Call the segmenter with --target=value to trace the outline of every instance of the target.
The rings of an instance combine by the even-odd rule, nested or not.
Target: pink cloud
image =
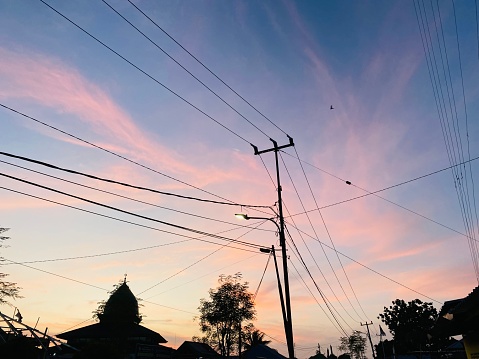
[[[131,118],[129,114],[118,105],[106,91],[84,77],[80,72],[57,59],[34,53],[13,51],[0,47],[0,80],[2,84],[0,91],[0,99],[22,99],[54,109],[60,113],[69,115],[62,118],[72,121],[79,121],[87,125],[97,134],[102,137],[95,142],[108,149],[145,163],[153,165],[158,168],[167,168],[169,173],[186,177],[200,187],[245,176],[243,170],[227,171],[217,168],[210,164],[202,167],[190,165],[181,156],[151,139]],[[61,136],[61,140],[76,144],[83,144],[69,137]],[[58,134],[41,128],[42,132],[58,139]]]

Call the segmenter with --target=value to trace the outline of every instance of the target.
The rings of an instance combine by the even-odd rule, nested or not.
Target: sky
[[[476,8],[474,1],[323,1],[179,1],[113,0],[81,2],[0,0],[0,227],[9,228],[1,271],[21,287],[21,298],[11,302],[22,312],[24,322],[54,335],[93,322],[91,314],[126,273],[129,287],[142,302],[143,325],[162,334],[173,348],[200,334],[197,317],[200,300],[218,285],[219,276],[240,273],[252,293],[257,292],[255,326],[272,338],[271,346],[287,354],[273,261],[258,248],[280,245],[275,224],[264,220],[237,221],[234,213],[246,213],[251,217],[277,218],[271,208],[277,201],[274,151],[255,156],[251,143],[261,150],[288,144],[290,135],[295,144],[279,152],[279,164],[286,229],[294,338],[297,358],[309,358],[318,346],[337,348],[340,337],[355,330],[366,331],[362,323],[372,321],[372,341],[378,343],[379,315],[395,299],[431,301],[438,311],[444,301],[464,297],[477,285],[477,193],[479,142],[479,70]],[[103,181],[46,166],[25,159],[162,192],[157,193]],[[0,311],[12,316],[14,308],[3,304]]]

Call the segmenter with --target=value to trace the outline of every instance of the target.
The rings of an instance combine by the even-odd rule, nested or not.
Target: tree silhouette
[[[246,334],[244,344],[245,349],[247,350],[259,345],[266,345],[272,342],[271,341],[266,339],[265,338],[265,333],[264,333],[257,329],[255,329],[248,333]]]
[[[110,296],[108,300],[103,300],[98,303],[98,308],[93,311],[93,318],[98,321],[109,322],[109,323],[113,322],[116,324],[131,324],[129,323],[139,324],[142,320],[142,316],[139,312],[139,306],[142,306],[137,302],[142,300],[135,297],[131,292],[126,284],[126,279],[121,281],[120,281],[115,285],[113,290],[109,292]]]
[[[435,337],[431,342],[427,335],[431,328],[434,324],[438,316],[437,310],[433,307],[432,303],[422,302],[419,298],[406,303],[404,300],[396,299],[389,308],[384,307],[384,313],[380,314],[378,318],[386,324],[394,339],[394,347],[397,354],[405,354],[411,351],[420,350],[435,350],[439,349],[448,342],[448,338],[443,338]]]
[[[229,357],[230,353],[237,345],[240,330],[239,329],[242,324],[246,324],[255,318],[256,312],[254,308],[253,294],[248,291],[248,282],[241,283],[242,276],[240,272],[235,274],[227,276],[221,275],[218,281],[219,285],[216,289],[209,289],[210,300],[201,299],[199,308],[200,313],[199,320],[200,330],[206,335],[202,338],[198,338],[200,341],[207,342],[218,350],[223,357]]]
[[[360,359],[364,357],[366,346],[366,339],[360,331],[354,330],[350,336],[340,338],[340,346],[338,346],[338,350],[348,353],[352,357],[356,359]]]
[[[20,293],[19,295],[20,289],[16,283],[4,281],[4,278],[9,275],[0,271],[0,304],[9,304],[8,299],[14,299],[21,298]],[[10,238],[3,235],[9,228],[0,228],[0,248],[5,247],[4,241],[8,240]],[[4,262],[3,257],[0,257],[0,264]]]

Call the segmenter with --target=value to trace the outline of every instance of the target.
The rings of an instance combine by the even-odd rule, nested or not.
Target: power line
[[[20,182],[44,189],[89,203],[115,211],[158,223],[175,228],[191,232],[218,239],[224,240],[251,247],[256,248],[261,248],[261,246],[252,243],[231,239],[206,232],[201,231],[167,222],[146,216],[141,215],[115,207],[91,200],[78,196],[67,193],[53,188],[29,181],[13,176],[8,175],[0,172],[0,175]]]
[[[198,63],[217,79],[230,90],[248,105],[255,111],[268,121],[280,131],[286,135],[288,134],[261,112],[254,106],[236,91],[208,67],[196,57],[175,39],[142,10],[135,4],[130,0],[127,1],[135,8],[151,22],[160,30],[172,40]],[[263,134],[265,133],[260,130]]]
[[[154,288],[159,285],[176,276],[199,263],[208,258],[219,251],[230,245],[232,243],[227,243],[210,253],[184,268],[176,272],[168,277],[153,285],[139,293],[137,294],[139,295],[144,293]],[[253,228],[248,231],[237,237],[235,240],[237,240],[255,229],[256,228]],[[264,220],[263,222],[258,224],[257,226],[259,226],[265,222]]]
[[[163,206],[122,195],[116,193],[82,184],[77,182],[68,180],[55,176],[31,169],[19,165],[4,161],[0,160],[0,162],[12,166],[38,174],[72,184],[86,188],[103,193],[109,194],[117,197],[130,200],[139,203],[171,211],[185,215],[191,216],[216,222],[221,223],[227,224],[239,227],[248,228],[252,227],[249,225],[243,225],[233,222],[229,222],[217,219],[199,215],[187,212],[178,210]],[[262,231],[271,232],[271,230],[265,229],[255,228]]]
[[[54,276],[71,281],[84,285],[94,288],[106,291],[109,291],[104,288],[94,285],[78,280],[74,279],[58,274],[44,270],[22,263],[11,260],[7,258],[3,258],[3,260],[10,262],[14,264],[23,266],[24,267],[38,271]]]
[[[321,296],[328,310],[332,317],[333,317],[334,321],[332,320],[324,309],[320,304],[316,297],[307,285],[305,281],[302,277],[300,273],[292,261],[290,259],[290,262],[298,275],[318,305],[326,316],[339,332],[346,335],[346,332],[341,324],[337,318],[334,314],[331,308],[332,307],[344,321],[344,320],[341,316],[333,306],[328,304],[328,299],[321,290],[316,284],[313,277],[310,276],[318,292]],[[307,274],[309,270],[302,259],[301,260],[300,254],[296,247],[294,248],[297,250],[292,252],[297,256],[297,258],[306,270]],[[348,325],[346,321],[344,322]]]
[[[452,106],[451,105],[451,100],[449,97],[449,104],[454,127],[456,144],[459,160],[464,160],[464,152],[461,134],[459,127],[459,119],[457,111],[456,103],[452,81],[446,45],[439,4],[437,1],[437,5],[441,31],[447,68],[449,76],[449,80],[452,96]],[[475,236],[475,233],[472,210],[469,195],[469,186],[467,178],[467,169],[463,166],[466,174],[464,180],[465,187],[461,186],[461,196],[465,206],[465,210],[471,231],[472,235]],[[477,274],[479,275],[478,252],[477,246],[475,246],[474,242],[470,241],[471,253],[476,264],[477,270]],[[462,69],[460,52],[459,41],[457,31],[457,21],[455,13],[454,1],[453,6],[456,25],[456,35],[458,50],[460,74],[462,80]],[[465,113],[466,135],[468,145],[467,148],[469,149],[467,110],[465,103],[465,91],[462,87]],[[436,26],[436,32],[440,50],[441,50],[441,43],[439,40],[439,32]],[[436,18],[434,15],[434,8],[431,0],[431,8],[433,13],[435,26],[436,24]],[[476,214],[476,223],[478,222],[477,211],[474,198],[473,201]],[[446,82],[446,86],[448,83],[446,74],[444,69],[444,75]],[[475,198],[474,187],[472,187],[473,196]],[[441,58],[444,67],[444,62],[441,51]],[[454,108],[455,117],[452,113],[452,108]],[[473,184],[472,173],[470,175]],[[449,85],[445,87],[449,90]],[[479,276],[477,278],[479,283]]]
[[[208,191],[168,175],[131,159],[88,141],[81,138],[58,128],[54,126],[48,124],[33,117],[25,114],[19,111],[0,103],[0,106],[6,109],[31,120],[42,125],[89,145],[112,155],[127,161],[138,166],[150,171],[187,186],[203,192],[226,201],[233,203],[234,202],[227,199]]]
[[[478,60],[479,58],[479,20],[478,7],[477,0],[475,0],[475,8],[476,26],[476,33],[478,48]]]
[[[321,274],[324,280],[331,291],[337,302],[350,318],[354,321],[357,321],[350,314],[339,299],[337,295],[333,289],[329,281],[326,277],[324,273],[319,266],[309,247],[301,234],[300,235],[301,239],[317,268]],[[343,288],[327,255],[323,247],[321,246],[324,255],[334,275],[344,294],[348,300],[349,299]],[[291,182],[302,207],[304,211],[305,208],[302,200],[291,176],[284,162],[283,158],[281,158]],[[306,214],[309,224],[315,236],[319,237],[317,234],[313,224],[308,214]],[[288,215],[290,210],[286,209],[288,213]],[[289,231],[288,234],[292,237]],[[352,307],[351,301],[349,301],[351,306]],[[357,312],[355,313],[359,316]]]
[[[306,174],[302,165],[300,161],[299,162],[301,167],[315,204],[319,214],[321,218],[327,234],[334,249],[335,247],[331,235],[320,210]],[[351,306],[351,307],[356,314],[360,318],[359,312],[357,312],[342,285],[338,277],[326,252],[322,246],[321,247],[323,253],[326,258],[331,270],[335,277],[343,293]],[[284,161],[283,157],[281,156],[282,161],[301,204],[304,211],[305,209],[304,204],[300,197],[299,193],[289,172]],[[306,216],[315,236],[315,237],[319,237],[316,232],[315,228],[308,213],[306,212]],[[349,314],[339,300],[330,285],[330,288],[340,304],[350,317],[350,318],[354,320]],[[305,241],[303,241],[315,263],[319,270],[318,265]],[[338,255],[338,259],[342,267],[343,267],[341,262]],[[323,275],[324,278],[329,286],[329,283]],[[299,158],[297,151],[296,153],[297,157]],[[347,274],[344,272],[347,278]]]
[[[470,146],[469,135],[468,120],[468,116],[465,91],[463,74],[460,48],[456,13],[454,1],[452,1],[454,17],[455,25],[456,40],[458,53],[459,66],[460,72],[462,93],[464,110],[465,118],[465,123],[467,146],[468,158],[471,159]],[[473,176],[472,171],[471,163],[469,161],[469,172],[472,184],[472,191],[474,207],[477,228],[479,229],[479,220],[476,202],[475,193],[475,185]],[[470,243],[475,249],[476,257],[479,257],[479,249],[477,243]],[[476,25],[477,23],[477,0],[475,1],[476,9]],[[467,186],[467,180],[466,183]],[[479,282],[479,276],[478,279]]]
[[[152,44],[161,51],[179,66],[210,92],[214,95],[247,122],[264,135],[268,138],[270,137],[262,130],[242,114],[235,108],[229,103],[220,96],[190,71],[179,62],[160,46],[131,22],[127,19],[114,8],[109,3],[104,0],[102,0],[108,7],[130,25]]]
[[[367,193],[363,195],[354,197],[346,200],[336,202],[325,206],[319,207],[320,210],[349,202],[372,195],[412,213],[438,225],[448,229],[467,238],[472,238],[467,235],[439,222],[410,209],[378,195],[376,194],[414,181],[421,179],[447,170],[479,159],[479,156],[471,159],[427,174],[378,190],[374,191],[369,191],[359,186],[348,180],[345,180],[316,166],[303,160],[300,161],[339,180],[347,184],[357,188]],[[290,215],[291,218],[308,212],[318,211],[316,209],[306,211]],[[292,157],[298,158],[284,151],[283,153]]]
[[[52,272],[41,269],[25,264],[11,260],[7,258],[3,258],[3,259],[12,263],[20,265],[30,269],[38,271],[43,273],[61,278],[67,280],[80,284],[104,291],[109,292],[107,289],[91,284],[75,279],[71,278]],[[152,304],[166,308],[191,314],[195,315],[198,313],[195,313],[176,308],[155,303],[147,301],[142,301],[147,303]]]
[[[309,247],[303,237],[302,233],[298,229],[294,221],[294,218],[290,218],[293,222],[293,227],[297,230],[300,237],[303,243],[307,249],[323,278],[326,283],[327,284],[336,300],[349,317],[355,321],[343,305],[335,293],[328,280],[316,261]],[[299,273],[299,271],[295,268],[305,287],[309,291],[326,316],[331,322],[334,326],[334,323],[329,317],[307,285],[304,280]],[[299,250],[293,241],[293,247],[290,246],[294,255],[295,255],[299,262],[300,261],[299,256]],[[288,234],[292,241],[292,236],[289,231],[288,227],[285,227]],[[330,303],[332,308],[339,314],[336,308]],[[289,215],[289,211],[285,205],[286,210]],[[291,263],[294,268],[294,264],[292,261]],[[342,334],[340,330],[336,328]]]
[[[322,275],[325,281],[328,285],[333,294],[338,302],[348,315],[351,317],[347,311],[344,307],[339,299],[336,295],[329,282],[326,277],[322,271],[314,258],[314,257],[307,246],[307,245],[301,235],[300,233],[301,239],[303,240],[303,242],[308,249],[309,252],[318,269]],[[266,165],[261,156],[260,157],[260,158],[267,173],[273,185],[274,187],[275,185],[275,183]],[[331,303],[331,306],[341,318],[344,322],[344,320],[336,309]],[[328,318],[333,324],[334,326],[334,322],[329,318],[324,310],[319,304],[319,301],[318,304],[325,313]],[[312,293],[307,285],[306,284],[307,289],[308,289],[315,299],[317,302],[317,300]],[[285,204],[286,211],[289,213],[289,211]],[[322,299],[326,301],[325,297]],[[292,238],[290,234],[290,236],[292,242]],[[296,256],[296,254],[293,250],[293,252]],[[345,321],[345,322],[347,325],[349,324]],[[331,310],[329,307],[328,305],[328,309]],[[319,287],[316,288],[319,290]],[[322,293],[321,291],[321,295],[323,295]],[[294,187],[294,182],[293,185]],[[299,250],[298,253],[299,255]],[[335,319],[337,320],[336,317]],[[353,317],[352,319],[354,320]],[[345,334],[344,330],[343,331]],[[297,232],[299,233],[301,232]],[[287,171],[287,168],[286,169]],[[299,194],[298,195],[299,197]],[[301,202],[301,199],[300,200]],[[288,233],[289,235],[289,232]],[[294,245],[294,242],[293,243]],[[299,258],[298,259],[299,261]],[[299,276],[299,273],[298,274]]]
[[[456,164],[461,161],[464,162],[464,156],[455,101],[451,102],[449,91],[449,86],[451,87],[451,91],[454,95],[445,41],[443,36],[444,50],[446,58],[446,65],[442,53],[442,48],[439,36],[434,8],[431,0],[431,9],[436,29],[436,33],[444,76],[446,88],[449,100],[449,107],[452,119],[452,126],[454,130],[454,137],[452,132],[443,91],[432,38],[428,20],[427,13],[424,3],[418,2],[418,6],[414,1],[414,8],[424,50],[427,65],[442,131],[444,141],[450,164]],[[477,280],[479,281],[479,265],[478,250],[475,240],[475,232],[469,195],[467,175],[467,171],[464,165],[465,178],[460,166],[451,168],[453,180],[466,232],[469,239],[468,244]],[[449,82],[446,74],[446,67],[448,68],[449,76]],[[457,20],[455,20],[456,24],[456,36],[458,44],[457,27]],[[455,6],[453,1],[452,3],[455,17]],[[438,4],[438,13],[440,18],[440,9]],[[456,121],[454,121],[453,107],[454,109]],[[467,109],[466,112],[466,129],[467,127]],[[459,62],[461,62],[459,48]],[[443,35],[442,24],[441,20],[441,29]],[[477,221],[477,209],[476,211],[476,223]],[[465,188],[463,185],[464,180]]]
[[[146,38],[165,54],[177,64],[186,71],[199,82],[226,104],[232,109],[256,128],[261,132],[266,135],[263,131],[253,124],[235,109],[227,103],[206,85],[182,65],[157,44],[123,16],[109,4],[104,0],[102,1],[108,6],[116,13],[121,17]],[[146,17],[156,26],[171,38],[176,43],[184,50],[189,54],[206,69],[231,90],[249,105],[253,108],[275,126],[282,131],[279,127],[275,125],[272,121],[267,118],[261,113],[253,106],[229,86],[193,55],[185,48],[174,39],[168,34],[154,21],[140,9],[136,5],[129,1],[136,9]],[[340,260],[338,255],[339,262]],[[345,272],[346,278],[347,276]],[[349,283],[349,277],[348,280]]]
[[[300,282],[309,293],[326,317],[331,323],[339,333],[343,335],[344,333],[338,328],[337,323],[334,322],[327,313],[312,291],[309,287],[304,279],[299,272],[294,263],[294,262],[290,261],[291,264],[298,277]],[[293,272],[291,272],[291,275],[295,277],[297,279]],[[292,252],[297,256],[296,252]]]
[[[11,192],[19,194],[51,203],[66,207],[105,218],[111,219],[120,222],[164,233],[176,236],[187,238],[198,241],[216,245],[222,245],[222,244],[204,239],[201,237],[194,237],[160,229],[146,225],[126,220],[111,216],[88,210],[77,207],[59,202],[34,195],[23,192],[0,186],[0,188]],[[230,246],[229,248],[250,252],[256,253],[258,252],[246,248],[236,247]]]
[[[196,110],[240,139],[249,144],[250,142],[220,122],[180,95],[165,85],[153,76],[149,74],[145,71],[109,46],[87,31],[66,16],[43,0],[38,0],[62,17],[83,32],[103,46],[139,71],[169,92]]]
[[[338,250],[336,250],[340,255],[348,259],[364,268],[402,287],[422,296],[435,302],[439,304],[443,304],[443,303],[424,294],[405,285],[381,273],[362,263],[345,254]],[[333,250],[335,249],[311,235],[301,230],[297,226],[292,225],[296,230],[313,239],[330,249]]]
[[[62,331],[62,332],[66,332],[83,324],[87,322],[95,320],[93,318],[89,318],[85,320],[70,327]]]
[[[253,300],[255,300],[261,286],[262,282],[264,278],[264,276],[268,267],[272,254],[271,252],[267,260],[266,265],[263,272],[260,280],[256,290],[253,296]]]
[[[179,244],[193,240],[191,239],[186,239],[184,240],[156,245],[144,247],[125,250],[112,252],[88,255],[69,257],[48,259],[36,260],[17,262],[20,264],[30,264],[39,263],[54,262],[63,261],[84,259],[114,255],[142,251],[172,245]]]
[[[353,330],[347,322],[341,315],[333,305],[330,300],[326,297],[324,293],[319,287],[311,272],[306,264],[290,233],[288,228],[286,226],[286,231],[289,237],[294,249],[297,253],[297,257],[302,265],[305,269],[312,281],[318,292],[321,296],[326,306],[334,319],[338,324],[345,334],[346,333],[343,328],[336,316],[331,309],[333,309],[349,328]]]
[[[78,175],[97,180],[126,187],[159,194],[185,199],[216,204],[254,208],[271,208],[271,206],[259,206],[227,202],[223,202],[210,200],[194,197],[189,196],[185,196],[173,193],[161,191],[145,187],[133,185],[126,183],[110,179],[104,178],[89,174],[65,168],[59,167],[55,165],[45,162],[25,157],[4,152],[0,152],[0,155],[2,155],[29,162],[33,163],[53,169],[73,174]]]
[[[199,279],[203,278],[219,271],[226,268],[239,263],[245,261],[262,254],[261,252],[256,252],[253,255],[235,262],[229,264],[214,271],[210,272],[207,273],[201,276],[186,282],[158,293],[147,298],[145,299],[150,299],[154,297],[165,293],[171,290],[176,289],[185,285],[193,282]]]

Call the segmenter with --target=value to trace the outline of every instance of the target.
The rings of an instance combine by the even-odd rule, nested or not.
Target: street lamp
[[[283,270],[285,293],[286,301],[284,300],[282,288],[276,259],[274,246],[272,246],[270,250],[273,254],[276,271],[281,305],[286,339],[288,348],[289,359],[294,359],[294,348],[293,335],[290,299],[289,284],[287,265],[287,259],[285,239],[283,226],[277,223],[273,218],[259,217],[251,217],[246,214],[235,214],[236,218],[247,220],[251,219],[266,220],[273,222],[277,227],[280,238],[280,245],[282,248]],[[260,252],[265,252],[270,251],[264,248],[260,248]]]
[[[260,217],[251,217],[246,214],[238,213],[234,215],[239,219],[244,220],[256,219],[261,220],[267,220],[273,222],[276,226],[278,230],[278,232],[282,232],[281,231],[279,224],[272,218]]]

